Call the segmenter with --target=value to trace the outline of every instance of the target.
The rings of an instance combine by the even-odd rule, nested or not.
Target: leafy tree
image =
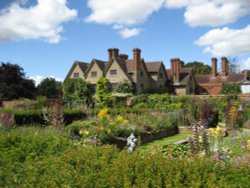
[[[107,78],[106,78],[102,76],[102,77],[99,78],[97,82],[96,93],[95,97],[97,101],[96,105],[100,107],[103,107],[108,106],[109,102],[110,104],[111,99],[111,95],[110,84]]]
[[[16,64],[6,63],[2,62],[0,68],[0,103],[4,100],[11,100],[21,98],[33,98],[35,93],[35,85],[33,80],[25,78],[25,72],[24,74],[23,68]]]
[[[114,89],[115,92],[120,93],[133,93],[135,90],[135,86],[127,81],[126,79],[124,82],[122,82],[118,83],[116,87]]]
[[[41,81],[41,82],[37,87],[37,95],[40,96],[46,96],[48,98],[54,98],[58,96],[61,88],[62,83],[57,81],[53,78],[46,78]]]
[[[72,79],[69,79],[64,82],[63,87],[63,100],[68,106],[69,107],[77,107],[81,106],[85,104],[89,104],[91,101],[91,96],[92,92],[91,91],[90,84],[84,80],[80,78],[76,78]]]
[[[186,66],[183,67],[192,68],[194,73],[195,74],[199,74],[197,75],[201,74],[203,75],[206,74],[210,74],[212,70],[211,66],[207,65],[203,64],[205,63],[195,61],[194,62],[190,62],[184,65]]]
[[[240,71],[240,66],[238,62],[237,63],[237,58],[235,57],[231,59],[229,59],[229,73],[239,73]]]
[[[236,94],[241,93],[241,89],[239,84],[235,83],[224,83],[222,86],[222,88],[220,92],[222,94]]]

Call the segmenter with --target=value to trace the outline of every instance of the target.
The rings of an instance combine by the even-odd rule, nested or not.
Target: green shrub
[[[152,154],[143,155],[138,152],[129,155],[126,151],[120,151],[112,146],[94,147],[80,147],[76,146],[64,151],[59,155],[49,155],[45,158],[41,158],[38,160],[28,160],[23,163],[9,163],[0,173],[0,187],[58,187],[62,186],[67,187],[94,187],[98,188],[109,187],[151,187],[153,188],[166,187],[249,187],[250,170],[250,166],[230,165],[224,166],[217,162],[204,158],[172,158],[167,157],[161,153],[156,151]]]
[[[64,109],[63,111],[64,117],[64,121],[65,125],[67,125],[73,122],[74,121],[79,120],[86,119],[87,115],[82,109]]]
[[[6,162],[23,162],[29,159],[34,160],[39,157],[51,155],[56,155],[58,154],[68,147],[69,143],[69,139],[67,135],[60,132],[54,131],[53,129],[45,128],[35,128],[29,127],[31,128],[22,128],[14,129],[8,132],[0,132],[0,151],[2,160]]]

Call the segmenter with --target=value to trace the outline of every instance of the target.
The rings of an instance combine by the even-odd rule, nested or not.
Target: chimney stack
[[[221,59],[222,69],[222,76],[225,76],[223,77],[228,76],[229,72],[229,68],[228,61],[226,57],[222,57]]]
[[[174,58],[172,59],[171,60],[171,70],[173,82],[173,84],[176,84],[180,82],[180,76],[181,66],[181,62],[179,58]]]
[[[119,59],[126,60],[128,60],[128,55],[126,54],[119,54]]]
[[[115,48],[109,48],[108,51],[108,58],[109,62],[112,58],[118,58],[119,54],[119,49]]]
[[[111,61],[112,55],[112,49],[110,47],[108,50],[108,61]]]
[[[136,71],[140,69],[141,55],[141,50],[138,48],[134,48],[133,51],[133,56],[134,70]]]
[[[215,77],[217,76],[217,58],[213,58],[211,59],[212,63],[212,76]]]

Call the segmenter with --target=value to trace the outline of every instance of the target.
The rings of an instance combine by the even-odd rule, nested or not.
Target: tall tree
[[[23,68],[16,64],[7,63],[1,62],[0,71],[0,103],[4,100],[11,100],[21,98],[33,98],[35,93],[35,86],[34,81],[25,77],[25,72],[24,74]]]
[[[62,83],[57,81],[53,78],[46,78],[42,80],[40,84],[38,84],[37,89],[37,95],[40,96],[38,95],[42,96],[46,96],[48,98],[54,98],[58,97],[61,87]]]
[[[97,100],[96,105],[100,107],[107,107],[111,100],[111,92],[109,80],[103,76],[99,78],[97,82],[96,92],[95,96],[96,100]]]
[[[240,71],[240,66],[238,62],[236,57],[229,59],[229,73],[239,73]]]
[[[194,74],[202,74],[202,75],[206,74],[210,74],[212,69],[211,66],[207,65],[205,65],[205,64],[201,62],[193,61],[194,62],[190,62],[186,64],[185,63],[185,67],[188,67],[193,69]]]
[[[83,105],[88,104],[91,102],[91,97],[92,91],[90,87],[90,84],[84,80],[80,78],[73,78],[75,79],[70,79],[66,80],[63,84],[63,102],[67,104],[69,108],[70,107],[79,107]]]

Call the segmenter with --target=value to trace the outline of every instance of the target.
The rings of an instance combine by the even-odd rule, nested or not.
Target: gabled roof
[[[129,73],[133,73],[133,60],[131,59],[127,60],[126,61],[126,65],[128,74]]]
[[[192,68],[184,68],[182,67],[180,71],[180,82],[179,84],[183,86],[187,85],[191,74],[192,74]],[[171,69],[167,69],[166,72],[168,78],[172,78],[172,76]]]
[[[159,72],[160,68],[162,64],[162,62],[160,61],[156,61],[154,62],[147,62],[145,63],[148,71],[150,73],[154,73]]]
[[[105,61],[104,61],[96,59],[92,59],[91,63],[90,63],[86,72],[86,75],[89,73],[93,65],[96,63],[97,65],[100,69],[101,71],[102,69],[103,73],[105,72],[107,64],[109,64]]]
[[[89,66],[89,63],[87,63],[79,61],[75,61],[72,66],[65,79],[66,80],[69,78],[76,66],[79,66],[83,74],[85,75],[87,70]]]
[[[127,64],[126,60],[124,60],[117,58],[112,58],[111,61],[110,60],[107,66],[106,65],[105,74],[106,74],[108,70],[115,61],[118,65],[119,65],[121,69],[130,81],[132,82],[132,78],[128,75]]]

